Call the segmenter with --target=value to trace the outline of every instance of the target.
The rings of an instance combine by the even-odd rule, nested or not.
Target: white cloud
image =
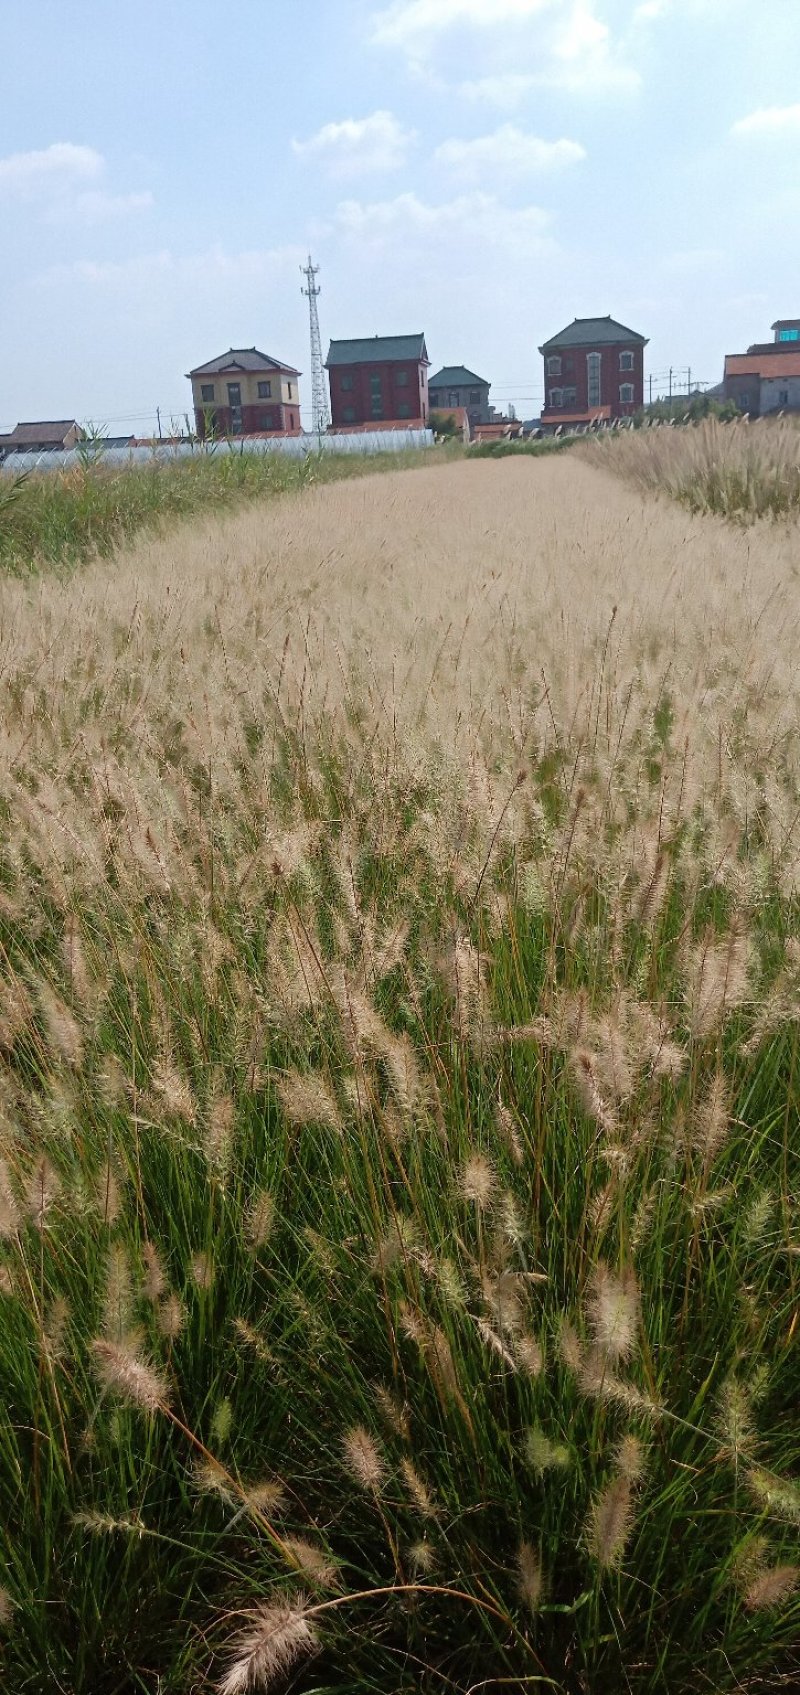
[[[394,0],[393,4],[374,17],[373,40],[381,45],[401,48],[411,53],[425,51],[439,37],[454,27],[493,28],[506,23],[528,20],[561,0]]]
[[[340,203],[333,218],[335,231],[364,249],[391,248],[409,258],[410,244],[423,258],[437,245],[457,268],[473,260],[483,270],[499,250],[513,254],[516,261],[553,255],[559,250],[551,232],[551,213],[539,207],[509,208],[488,193],[474,192],[437,205],[425,202],[411,191],[387,201],[366,203],[351,199]]]
[[[431,80],[431,56],[447,32],[458,30],[465,35],[482,33],[481,51],[486,59],[484,74],[460,85],[463,96],[495,105],[500,109],[514,109],[536,88],[549,87],[583,95],[637,90],[641,80],[636,70],[624,61],[606,23],[595,13],[593,0],[398,0],[374,19],[373,42],[403,50],[415,75]]]
[[[569,0],[569,4],[561,9],[550,42],[551,59],[542,76],[543,84],[582,94],[635,91],[642,80],[637,71],[617,56],[608,26],[597,17],[589,0]]]
[[[164,287],[178,299],[189,285],[195,295],[218,299],[222,284],[233,293],[246,293],[253,283],[259,284],[283,274],[290,276],[305,256],[305,246],[290,246],[274,249],[253,249],[229,252],[217,244],[199,253],[176,254],[167,248],[136,255],[117,261],[78,260],[49,267],[35,279],[40,288],[61,287],[70,279],[115,294],[119,290],[138,292],[153,303],[157,312]]]
[[[516,177],[542,173],[580,162],[586,158],[586,151],[580,143],[562,138],[555,141],[544,140],[511,124],[504,124],[493,134],[466,140],[452,138],[443,143],[435,150],[435,158],[456,174],[473,179],[487,173],[494,177]]]
[[[51,194],[90,180],[101,178],[105,168],[105,162],[101,154],[89,147],[61,142],[42,149],[13,154],[0,159],[0,194],[10,197],[27,199],[42,193]]]
[[[732,135],[743,138],[800,138],[800,103],[787,106],[762,108],[754,111],[734,123],[731,130]]]
[[[109,192],[103,185],[108,166],[102,154],[88,146],[59,142],[42,149],[10,155],[0,160],[0,198],[35,206],[47,222],[91,224],[145,210],[153,205],[153,195],[147,190],[124,193]]]
[[[385,110],[378,110],[368,117],[328,123],[306,141],[293,140],[292,147],[298,156],[322,161],[331,174],[339,177],[398,169],[405,161],[409,147],[414,138],[414,132],[405,129],[393,114]]]
[[[533,90],[540,86],[539,79],[533,74],[508,72],[465,81],[460,84],[459,94],[467,99],[492,105],[502,109],[513,109],[523,103]]]
[[[61,224],[66,223],[78,223],[85,226],[90,226],[110,219],[122,217],[150,209],[154,203],[154,197],[150,191],[133,192],[125,194],[114,194],[99,190],[88,190],[52,205],[47,215],[49,222]]]

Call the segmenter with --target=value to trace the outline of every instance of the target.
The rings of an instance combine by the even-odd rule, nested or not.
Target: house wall
[[[379,421],[419,419],[426,425],[429,413],[427,365],[414,361],[372,361],[361,364],[334,366],[328,372],[330,389],[332,422],[334,426]],[[371,380],[374,375],[380,378],[381,410],[373,410],[373,393]]]
[[[490,384],[474,383],[467,385],[456,385],[429,391],[430,409],[448,413],[456,407],[466,409],[471,424],[488,423],[492,420],[489,400]],[[477,391],[481,397],[477,405],[470,403],[470,395]],[[450,396],[458,396],[453,401]]]
[[[231,434],[231,411],[228,401],[228,383],[238,382],[241,390],[242,434],[271,430],[287,434],[299,433],[300,427],[300,409],[298,379],[273,370],[262,372],[225,373],[192,379],[192,391],[197,433],[202,437],[206,434],[206,419],[211,416],[217,434]],[[258,382],[270,382],[271,396],[264,399],[258,398]],[[214,401],[205,402],[202,398],[202,386],[214,385]]]
[[[587,355],[596,351],[601,357],[600,377],[601,381],[600,405],[611,409],[612,418],[629,416],[644,405],[644,347],[623,341],[602,346],[568,347],[549,347],[544,355],[545,399],[542,416],[550,415],[556,419],[560,410],[571,412],[589,411]],[[560,407],[551,405],[551,390],[564,388],[575,388],[575,399]],[[634,397],[632,403],[621,403],[619,394],[620,384],[633,383]],[[548,361],[555,356],[561,357],[561,376],[548,376]],[[621,353],[633,353],[633,369],[627,372],[620,369]]]
[[[726,372],[724,380],[724,399],[732,401],[743,411],[754,417],[761,416],[761,380],[757,373],[739,373],[732,375]]]
[[[762,415],[781,410],[800,409],[800,377],[778,378],[762,378],[760,384],[760,411]]]

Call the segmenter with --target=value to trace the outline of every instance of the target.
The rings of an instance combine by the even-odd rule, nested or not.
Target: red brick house
[[[289,435],[300,433],[299,371],[253,348],[233,350],[190,371],[197,434],[202,438],[212,431],[220,435],[278,434]]]
[[[577,319],[538,348],[544,359],[545,400],[540,419],[543,425],[587,424],[627,417],[642,407],[644,400],[644,351],[647,339],[608,316],[603,318]]]
[[[413,420],[427,427],[429,417],[428,378],[429,361],[423,334],[331,341],[326,365],[330,383],[332,427],[395,421],[407,423]]]

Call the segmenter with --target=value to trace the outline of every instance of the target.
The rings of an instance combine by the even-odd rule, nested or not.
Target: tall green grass
[[[800,1674],[798,1352],[798,1015],[774,1019],[775,990],[798,1008],[797,915],[768,887],[753,922],[747,971],[722,892],[691,890],[692,839],[675,840],[654,877],[619,890],[566,853],[552,893],[537,876],[536,823],[542,807],[569,844],[583,799],[558,792],[545,768],[516,790],[530,820],[523,859],[504,844],[465,878],[455,876],[440,783],[387,774],[359,732],[312,761],[293,735],[275,746],[269,802],[278,832],[263,864],[258,820],[264,799],[256,723],[236,794],[216,805],[199,768],[180,830],[184,867],[178,876],[144,835],[133,859],[109,816],[107,884],[88,909],[59,896],[48,868],[11,852],[2,861],[3,1049],[0,1514],[4,1687],[33,1695],[284,1687],[318,1693],[544,1688],[576,1695],[776,1689]],[[485,826],[465,810],[460,827],[466,866]]]

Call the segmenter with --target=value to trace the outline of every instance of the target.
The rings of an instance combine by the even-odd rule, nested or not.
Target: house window
[[[435,408],[439,406],[440,402],[440,398],[439,391],[430,391],[430,395],[429,395],[431,406]]]
[[[469,395],[469,404],[472,406],[480,406],[480,392],[477,390],[470,390]]]
[[[402,402],[398,404],[397,412],[398,418],[405,419],[411,417],[411,409],[408,402]]]
[[[625,405],[632,404],[634,400],[634,384],[621,384],[619,390],[620,404]]]
[[[342,375],[340,382],[341,391],[352,391],[354,386],[354,380],[352,375]]]
[[[292,392],[292,383],[290,380],[287,385],[287,396],[290,401],[294,398]]]
[[[373,396],[377,395],[379,396],[381,392],[381,377],[380,373],[374,372],[370,374],[370,386]]]
[[[552,356],[547,359],[547,376],[561,376],[562,364],[560,356]]]
[[[783,389],[779,391],[778,401],[780,406],[788,406],[789,402],[789,393],[788,389]]]
[[[743,409],[747,409],[749,406],[749,392],[741,392],[739,399],[739,404]]]
[[[271,398],[271,381],[267,380],[258,382],[257,389],[258,398],[263,399]]]
[[[563,402],[566,407],[575,406],[577,403],[577,391],[575,387],[567,387],[563,389]]]
[[[345,423],[353,423],[356,419],[356,412],[354,407],[348,406],[343,409],[342,417]]]
[[[213,403],[215,399],[215,392],[213,384],[203,384],[201,387],[201,400],[205,403],[209,402]]]
[[[460,390],[448,390],[448,405],[452,407],[458,407],[460,404]]]
[[[800,340],[800,329],[796,328],[787,328],[779,331],[779,341],[784,342],[795,342]]]
[[[266,412],[259,415],[259,429],[265,431],[270,431],[275,428],[274,419],[274,414],[271,412]]]
[[[560,388],[553,388],[550,392],[550,404],[551,408],[558,408],[563,406],[564,398],[564,391]]]
[[[634,355],[632,351],[622,351],[619,357],[619,365],[620,371],[634,371]]]
[[[371,415],[374,420],[382,420],[384,415],[382,402],[380,397],[373,397],[371,408]]]
[[[227,385],[228,401],[230,406],[241,406],[241,387],[239,383],[230,383]]]
[[[601,403],[601,356],[597,351],[587,354],[587,401],[589,408],[598,407]]]
[[[408,380],[408,373],[404,369],[396,373],[396,386],[407,386]]]

